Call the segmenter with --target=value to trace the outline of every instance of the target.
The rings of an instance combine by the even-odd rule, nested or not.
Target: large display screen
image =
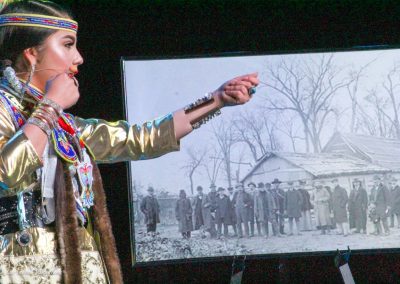
[[[306,254],[348,249],[361,250],[397,248],[400,231],[400,49],[383,49],[264,55],[243,55],[183,58],[123,58],[122,63],[127,121],[139,124],[175,111],[216,89],[227,80],[248,73],[258,72],[260,83],[251,101],[243,106],[223,107],[222,113],[180,141],[180,150],[155,159],[131,162],[131,205],[132,246],[136,263],[141,264],[163,261],[244,255]]]

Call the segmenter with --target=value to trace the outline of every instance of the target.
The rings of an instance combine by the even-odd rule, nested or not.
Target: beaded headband
[[[76,33],[78,28],[78,23],[75,21],[70,19],[50,16],[37,14],[9,13],[11,14],[6,14],[0,15],[0,26],[25,26],[38,27],[71,31]]]

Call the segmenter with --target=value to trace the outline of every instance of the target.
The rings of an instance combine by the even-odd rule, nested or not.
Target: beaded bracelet
[[[213,118],[221,114],[221,113],[220,109],[219,109],[212,111],[213,112],[207,114],[206,116],[195,122],[191,124],[193,129],[197,129],[201,127],[200,126],[206,123]]]
[[[33,112],[27,122],[28,123],[32,124],[37,126],[49,136],[52,130],[56,125],[58,121],[59,117],[62,112],[62,110],[60,106],[54,102],[46,98],[41,100],[39,104]]]
[[[52,128],[56,125],[59,118],[59,116],[53,108],[48,106],[40,105],[37,109],[38,112],[42,113],[46,117],[49,122],[49,124]]]
[[[53,101],[45,97],[43,97],[39,103],[39,106],[42,105],[48,106],[52,108],[56,111],[57,115],[61,115],[63,112],[63,110],[60,105]]]
[[[201,98],[196,100],[194,103],[190,103],[190,104],[184,107],[185,114],[186,113],[187,113],[194,110],[195,109],[206,104],[211,103],[214,101],[213,95],[212,93],[208,93],[203,97]]]
[[[214,100],[213,93],[208,93],[203,97],[201,98],[196,100],[195,102],[190,104],[185,107],[184,108],[185,114],[186,114],[196,109],[212,103]],[[211,110],[209,112],[205,114],[201,117],[197,118],[193,121],[190,121],[191,125],[193,129],[198,129],[202,125],[206,123],[213,118],[221,114],[221,112],[219,108]]]
[[[39,110],[36,110],[31,116],[31,117],[38,118],[45,122],[49,127],[50,128],[54,128],[54,122],[44,113]]]
[[[51,134],[51,130],[48,124],[44,121],[36,117],[32,117],[32,115],[27,121],[27,123],[34,125],[38,127],[44,132],[45,132],[47,136],[50,136]]]

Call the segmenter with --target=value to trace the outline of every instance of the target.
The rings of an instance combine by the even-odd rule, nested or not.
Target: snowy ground
[[[395,248],[400,248],[400,229],[396,228],[390,228],[390,234],[377,236],[372,234],[373,228],[370,223],[367,229],[367,234],[359,234],[353,233],[345,237],[342,235],[337,235],[334,229],[328,234],[322,236],[319,230],[307,231],[302,231],[300,235],[277,237],[256,236],[249,238],[238,238],[232,236],[233,232],[229,231],[230,237],[218,239],[205,238],[199,231],[194,231],[190,240],[183,240],[181,236],[177,231],[177,226],[157,226],[157,237],[153,237],[146,235],[144,227],[136,228],[136,254],[138,262],[197,257],[206,257],[251,254],[268,254],[302,252],[336,251],[336,249],[347,250],[348,245],[351,250],[368,249]],[[285,231],[288,227],[286,223]],[[164,250],[164,254],[160,252]]]

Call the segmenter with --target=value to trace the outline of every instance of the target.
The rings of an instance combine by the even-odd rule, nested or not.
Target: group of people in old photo
[[[336,234],[346,236],[353,234],[390,235],[390,227],[400,227],[400,184],[397,178],[393,176],[373,175],[369,180],[356,178],[348,179],[335,178],[315,181],[297,180],[282,182],[278,178],[265,182],[239,182],[233,187],[217,187],[214,183],[206,190],[201,186],[197,186],[195,195],[189,199],[184,189],[180,190],[175,206],[175,216],[178,226],[178,230],[184,238],[190,238],[193,231],[200,231],[203,238],[249,238],[254,236],[277,237],[301,235],[305,231],[317,231],[321,234]],[[140,201],[140,209],[144,216],[144,221],[147,227],[147,232],[155,232],[157,224],[160,220],[160,207],[152,187],[149,187],[147,196]]]

